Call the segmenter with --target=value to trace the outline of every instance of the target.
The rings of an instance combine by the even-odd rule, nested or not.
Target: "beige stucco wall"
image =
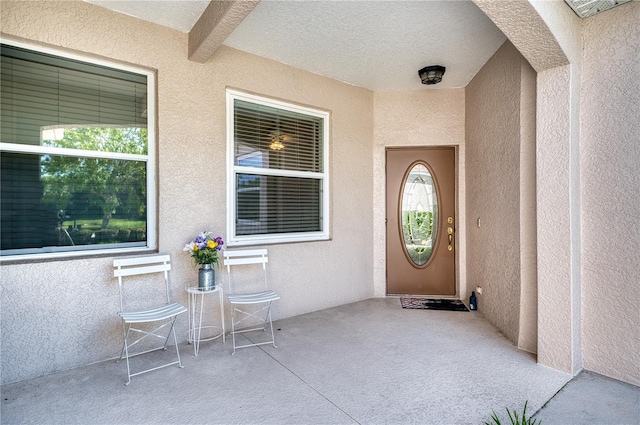
[[[374,284],[376,296],[386,296],[386,267],[385,204],[386,200],[385,187],[385,151],[386,147],[427,146],[452,146],[456,148],[456,213],[457,217],[456,230],[456,268],[457,294],[465,295],[466,269],[465,248],[466,244],[465,219],[466,215],[464,198],[465,190],[465,153],[464,134],[465,96],[464,89],[424,89],[420,90],[395,92],[378,92],[374,93],[373,178],[373,202],[374,224],[373,230],[374,246]]]
[[[579,125],[581,48],[580,42],[581,21],[563,1],[542,1],[514,0],[510,1],[472,0],[502,31],[537,72],[536,137],[536,210],[537,232],[538,336],[537,347],[538,361],[542,364],[573,374],[581,371],[580,254],[581,245],[580,233]]]
[[[581,211],[579,110],[580,106],[581,38],[582,20],[561,1],[533,1],[531,3],[561,48],[569,65],[555,63],[538,71],[538,141],[537,145],[538,211],[538,222],[539,334],[539,361],[546,365],[575,374],[582,370],[581,305],[581,246],[580,217]]]
[[[523,253],[535,252],[535,237],[526,232],[535,224],[535,214],[530,214],[531,203],[535,207],[535,200],[527,199],[526,211],[521,205],[521,193],[533,194],[536,181],[521,179],[521,174],[535,169],[535,156],[530,154],[535,145],[534,130],[531,123],[535,123],[535,107],[531,108],[531,102],[535,97],[535,90],[530,90],[535,75],[517,49],[507,40],[466,87],[467,219],[467,258],[468,286],[470,290],[480,285],[483,289],[482,295],[478,295],[479,310],[513,343],[526,346],[531,352],[536,350],[531,334],[535,334],[537,315],[529,311],[521,317],[521,304],[537,303],[535,291],[535,264],[531,264],[529,257],[523,258]],[[520,344],[521,328],[528,339]],[[522,149],[530,153],[528,157],[521,156]],[[526,88],[522,90],[523,78]]]
[[[518,343],[519,348],[536,354],[537,350],[538,329],[537,324],[538,311],[537,254],[537,240],[536,164],[535,160],[536,144],[536,83],[537,75],[529,63],[521,60],[520,107],[520,240],[520,281],[521,285],[520,300],[520,313]]]
[[[583,71],[581,81],[581,129],[582,225],[583,246],[582,255],[582,313],[583,359],[585,368],[635,384],[640,386],[640,274],[638,270],[640,251],[640,174],[638,166],[640,162],[640,2],[631,2],[585,20],[583,36]]]
[[[579,296],[580,290],[575,281],[579,279],[572,267],[572,256],[578,247],[573,245],[572,232],[571,198],[576,195],[571,191],[570,178],[572,168],[571,159],[571,70],[569,65],[538,72],[538,138],[536,147],[537,163],[537,182],[538,298],[538,362],[569,373],[577,373],[582,367],[577,358],[581,349],[575,337],[580,327],[573,298]]]
[[[627,3],[582,21],[561,1],[513,1],[473,0],[508,37],[538,73],[536,131],[538,322],[538,362],[574,374],[584,368],[637,384],[639,380],[638,316],[636,302],[639,296],[637,265],[638,227],[634,222],[638,208],[638,187],[637,170],[639,109],[638,95],[639,53],[638,1]]]
[[[199,231],[207,229],[224,236],[226,215],[225,198],[225,87],[231,87],[331,111],[330,164],[331,194],[331,241],[270,246],[270,285],[282,295],[273,312],[276,319],[368,298],[373,295],[372,182],[373,96],[372,92],[228,48],[221,48],[209,62],[202,64],[187,61],[187,35],[77,1],[53,2],[16,2],[2,1],[2,36],[33,41],[157,70],[159,180],[159,251],[171,254],[173,259],[173,292],[178,300],[187,303],[183,287],[193,282],[195,272],[182,247]],[[2,265],[0,273],[1,282],[2,382],[7,383],[111,358],[119,354],[121,339],[116,281],[111,277],[111,257],[104,258]],[[177,325],[181,341],[186,339],[187,323],[185,315]]]

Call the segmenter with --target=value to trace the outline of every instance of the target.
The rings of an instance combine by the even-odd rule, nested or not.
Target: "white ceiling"
[[[375,91],[465,87],[506,39],[490,20],[470,1],[445,0],[393,1],[372,0],[366,1],[284,1],[262,0],[226,40],[225,45]],[[127,1],[105,0],[84,0],[92,3],[187,33],[208,5],[208,1],[133,0]],[[440,64],[447,68],[442,83],[435,86],[422,86],[417,72],[421,67]]]
[[[182,32],[188,33],[209,4],[209,0],[98,0],[83,0],[91,3],[154,23],[176,29]]]

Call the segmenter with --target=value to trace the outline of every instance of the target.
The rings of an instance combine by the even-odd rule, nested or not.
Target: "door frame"
[[[456,237],[448,229],[457,227],[457,221],[448,222],[446,217],[456,218],[456,203],[455,148],[447,146],[425,147],[421,146],[396,148],[390,147],[385,148],[386,168],[386,190],[393,189],[394,193],[386,192],[387,226],[387,249],[386,253],[387,295],[408,295],[452,297],[456,295],[456,272],[455,263],[457,246],[454,240],[446,250],[448,236]],[[437,235],[433,242],[433,253],[426,263],[421,266],[412,263],[404,246],[406,242],[402,236],[402,218],[399,212],[404,201],[405,185],[409,170],[421,163],[429,172],[436,188],[438,219],[434,222],[437,226]],[[393,288],[391,288],[390,275],[393,275]],[[393,168],[388,167],[393,163]]]
[[[471,292],[466,287],[466,213],[464,196],[465,192],[464,175],[464,145],[456,144],[422,144],[420,145],[392,145],[380,146],[374,154],[382,164],[381,173],[376,180],[377,186],[382,189],[374,194],[374,204],[381,205],[381,208],[374,208],[374,221],[382,223],[382,227],[374,231],[374,240],[380,241],[373,246],[379,248],[378,252],[374,252],[374,259],[379,272],[374,274],[375,285],[374,290],[376,296],[390,297],[387,290],[386,225],[386,204],[387,200],[386,185],[386,157],[388,149],[417,149],[454,148],[454,172],[455,184],[454,207],[456,218],[456,231],[454,232],[456,249],[455,254],[455,294],[451,298],[465,298],[467,292]]]

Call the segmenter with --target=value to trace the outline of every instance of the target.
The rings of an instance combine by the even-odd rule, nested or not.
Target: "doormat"
[[[409,297],[400,297],[402,308],[411,309],[429,309],[436,310],[459,311],[469,311],[463,302],[459,300],[449,299],[432,299]]]

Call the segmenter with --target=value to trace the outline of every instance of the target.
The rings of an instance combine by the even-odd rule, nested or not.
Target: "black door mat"
[[[429,309],[436,310],[459,311],[469,311],[465,304],[461,300],[447,299],[432,299],[412,297],[400,297],[402,308],[411,309]]]

